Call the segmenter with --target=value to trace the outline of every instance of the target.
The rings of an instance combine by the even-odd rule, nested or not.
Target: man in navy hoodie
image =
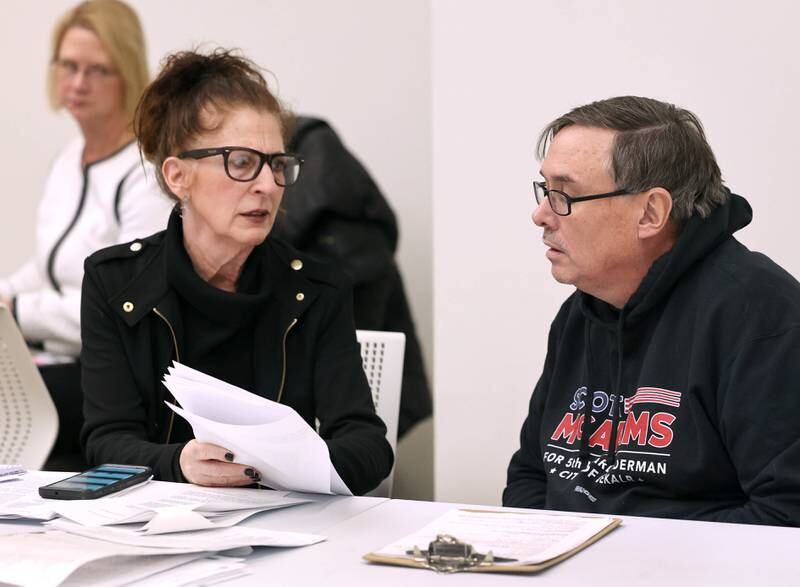
[[[753,219],[749,203],[723,186],[720,171],[698,119],[690,112],[670,104],[639,97],[618,97],[578,107],[546,126],[539,140],[542,179],[533,184],[537,202],[532,221],[541,228],[554,279],[577,287],[561,308],[551,326],[544,370],[531,398],[529,413],[521,432],[521,446],[511,459],[502,503],[508,506],[793,526],[800,526],[800,283],[766,256],[750,251],[732,236]]]

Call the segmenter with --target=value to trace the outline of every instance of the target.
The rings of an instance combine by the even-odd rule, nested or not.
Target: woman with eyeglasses
[[[63,108],[75,121],[81,134],[64,148],[52,165],[37,213],[35,249],[32,257],[16,271],[0,279],[0,301],[10,306],[23,334],[35,351],[36,361],[60,415],[60,431],[48,466],[64,471],[81,466],[79,435],[82,419],[79,355],[80,349],[80,296],[84,259],[95,250],[151,234],[165,227],[171,204],[159,191],[152,170],[142,166],[131,128],[134,109],[149,78],[142,30],[135,11],[119,0],[95,0],[78,4],[61,17],[53,31],[48,86],[50,102],[55,109]]]
[[[146,90],[136,113],[135,129],[143,155],[155,165],[160,186],[177,204],[164,233],[101,251],[87,259],[82,308],[83,353],[82,357],[86,423],[82,435],[89,461],[150,465],[158,479],[214,486],[248,485],[259,480],[259,472],[222,447],[196,441],[188,424],[164,404],[173,399],[160,381],[173,359],[259,395],[292,407],[312,426],[319,422],[319,434],[327,443],[333,465],[352,492],[359,494],[375,488],[389,473],[394,459],[381,420],[376,416],[354,332],[350,286],[336,271],[269,237],[278,216],[285,188],[299,179],[302,161],[284,148],[290,119],[253,62],[219,49],[209,55],[186,51],[169,56],[159,76]]]

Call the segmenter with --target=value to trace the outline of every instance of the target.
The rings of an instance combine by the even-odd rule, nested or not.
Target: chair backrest
[[[362,364],[371,389],[377,415],[383,420],[387,428],[386,437],[396,456],[397,436],[405,344],[405,333],[357,330],[357,338],[361,348]],[[394,471],[394,467],[389,476],[373,491],[368,495],[391,497]]]
[[[7,307],[0,303],[0,463],[24,465],[27,469],[40,469],[44,464],[52,448],[57,435],[59,423],[56,409],[15,321]]]

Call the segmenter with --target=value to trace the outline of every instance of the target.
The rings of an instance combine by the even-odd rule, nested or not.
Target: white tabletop
[[[225,585],[339,585],[373,587],[444,585],[498,585],[536,581],[537,586],[557,585],[561,587],[576,585],[617,587],[624,584],[678,587],[693,585],[745,586],[798,585],[797,562],[800,558],[800,529],[631,517],[623,517],[623,524],[601,540],[569,559],[534,576],[468,573],[438,575],[430,571],[370,564],[362,560],[363,556],[419,529],[458,504],[393,500],[381,498],[325,496],[313,495],[313,503],[255,515],[244,524],[271,529],[327,535],[327,541],[312,546],[293,549],[258,549],[247,558],[251,575]],[[65,475],[35,473],[44,480]]]
[[[250,564],[253,575],[230,584],[242,585],[259,584],[266,580],[275,585],[340,585],[373,587],[443,585],[498,585],[536,581],[536,585],[580,585],[617,587],[621,584],[671,587],[692,585],[747,586],[794,585],[799,583],[796,560],[800,559],[800,529],[632,517],[623,517],[623,524],[607,536],[573,557],[534,576],[469,573],[438,575],[430,571],[370,564],[360,559],[364,553],[378,549],[418,529],[458,504],[387,500],[329,528],[327,542],[299,549],[256,552]],[[258,517],[257,525],[271,528],[270,513]],[[304,505],[294,511],[286,510],[283,515],[300,514]],[[346,498],[355,501],[368,498]]]

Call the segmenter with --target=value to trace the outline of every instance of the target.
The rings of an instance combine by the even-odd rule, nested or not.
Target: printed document
[[[49,520],[57,515],[53,510],[53,500],[42,499],[38,494],[38,487],[57,480],[65,475],[57,473],[30,472],[19,478],[0,484],[0,520],[14,519],[43,520]]]
[[[160,572],[156,575],[136,582],[136,587],[150,587],[179,586],[199,586],[214,585],[250,575],[250,571],[246,566],[244,559],[227,556],[210,555],[203,558],[196,559],[188,563]],[[76,587],[85,585],[76,582]]]
[[[111,499],[62,501],[53,503],[51,507],[58,515],[86,526],[96,526],[150,522],[151,526],[147,530],[151,533],[159,533],[222,527],[221,514],[232,512],[246,512],[238,521],[255,513],[307,503],[307,499],[290,497],[284,492],[245,488],[220,488],[200,487],[188,484],[154,481],[127,494]],[[231,520],[231,516],[226,516],[226,520]]]
[[[41,534],[28,534],[12,536],[0,536],[0,583],[43,587],[59,585],[79,569],[99,561],[109,561],[107,565],[102,564],[89,574],[95,576],[104,569],[125,568],[132,572],[132,567],[142,570],[140,565],[132,565],[124,557],[136,557],[138,562],[151,568],[154,573],[173,565],[161,557],[199,553],[215,553],[245,546],[300,546],[325,540],[322,536],[267,531],[253,528],[233,528],[185,534],[172,537],[156,536],[135,536],[109,528],[90,529],[58,519],[54,523],[70,531],[51,531]],[[195,557],[180,556],[171,562],[186,563]],[[114,575],[106,576],[99,584],[113,584]]]
[[[423,552],[427,550],[429,543],[435,540],[439,534],[447,534],[461,541],[472,545],[475,551],[482,554],[492,551],[493,555],[507,560],[494,564],[523,565],[543,563],[579,548],[603,530],[618,522],[614,518],[603,516],[589,516],[534,513],[519,513],[503,511],[453,509],[420,530],[387,546],[372,554],[392,558],[407,557],[416,545]]]
[[[249,527],[236,527],[195,531],[169,535],[149,535],[135,534],[123,529],[108,527],[88,528],[60,518],[47,523],[48,528],[98,541],[113,543],[126,546],[139,547],[159,550],[158,554],[223,551],[246,546],[295,547],[311,545],[325,540],[324,536],[301,533],[278,531]]]
[[[0,464],[0,482],[8,481],[18,479],[26,473],[26,469],[22,466],[17,464]]]
[[[235,455],[235,462],[252,466],[261,473],[261,484],[275,489],[328,494],[352,495],[331,463],[327,445],[311,427],[292,408],[264,398],[175,362],[164,379],[164,383],[182,407],[168,403],[169,407],[190,422],[197,440],[225,447]]]

